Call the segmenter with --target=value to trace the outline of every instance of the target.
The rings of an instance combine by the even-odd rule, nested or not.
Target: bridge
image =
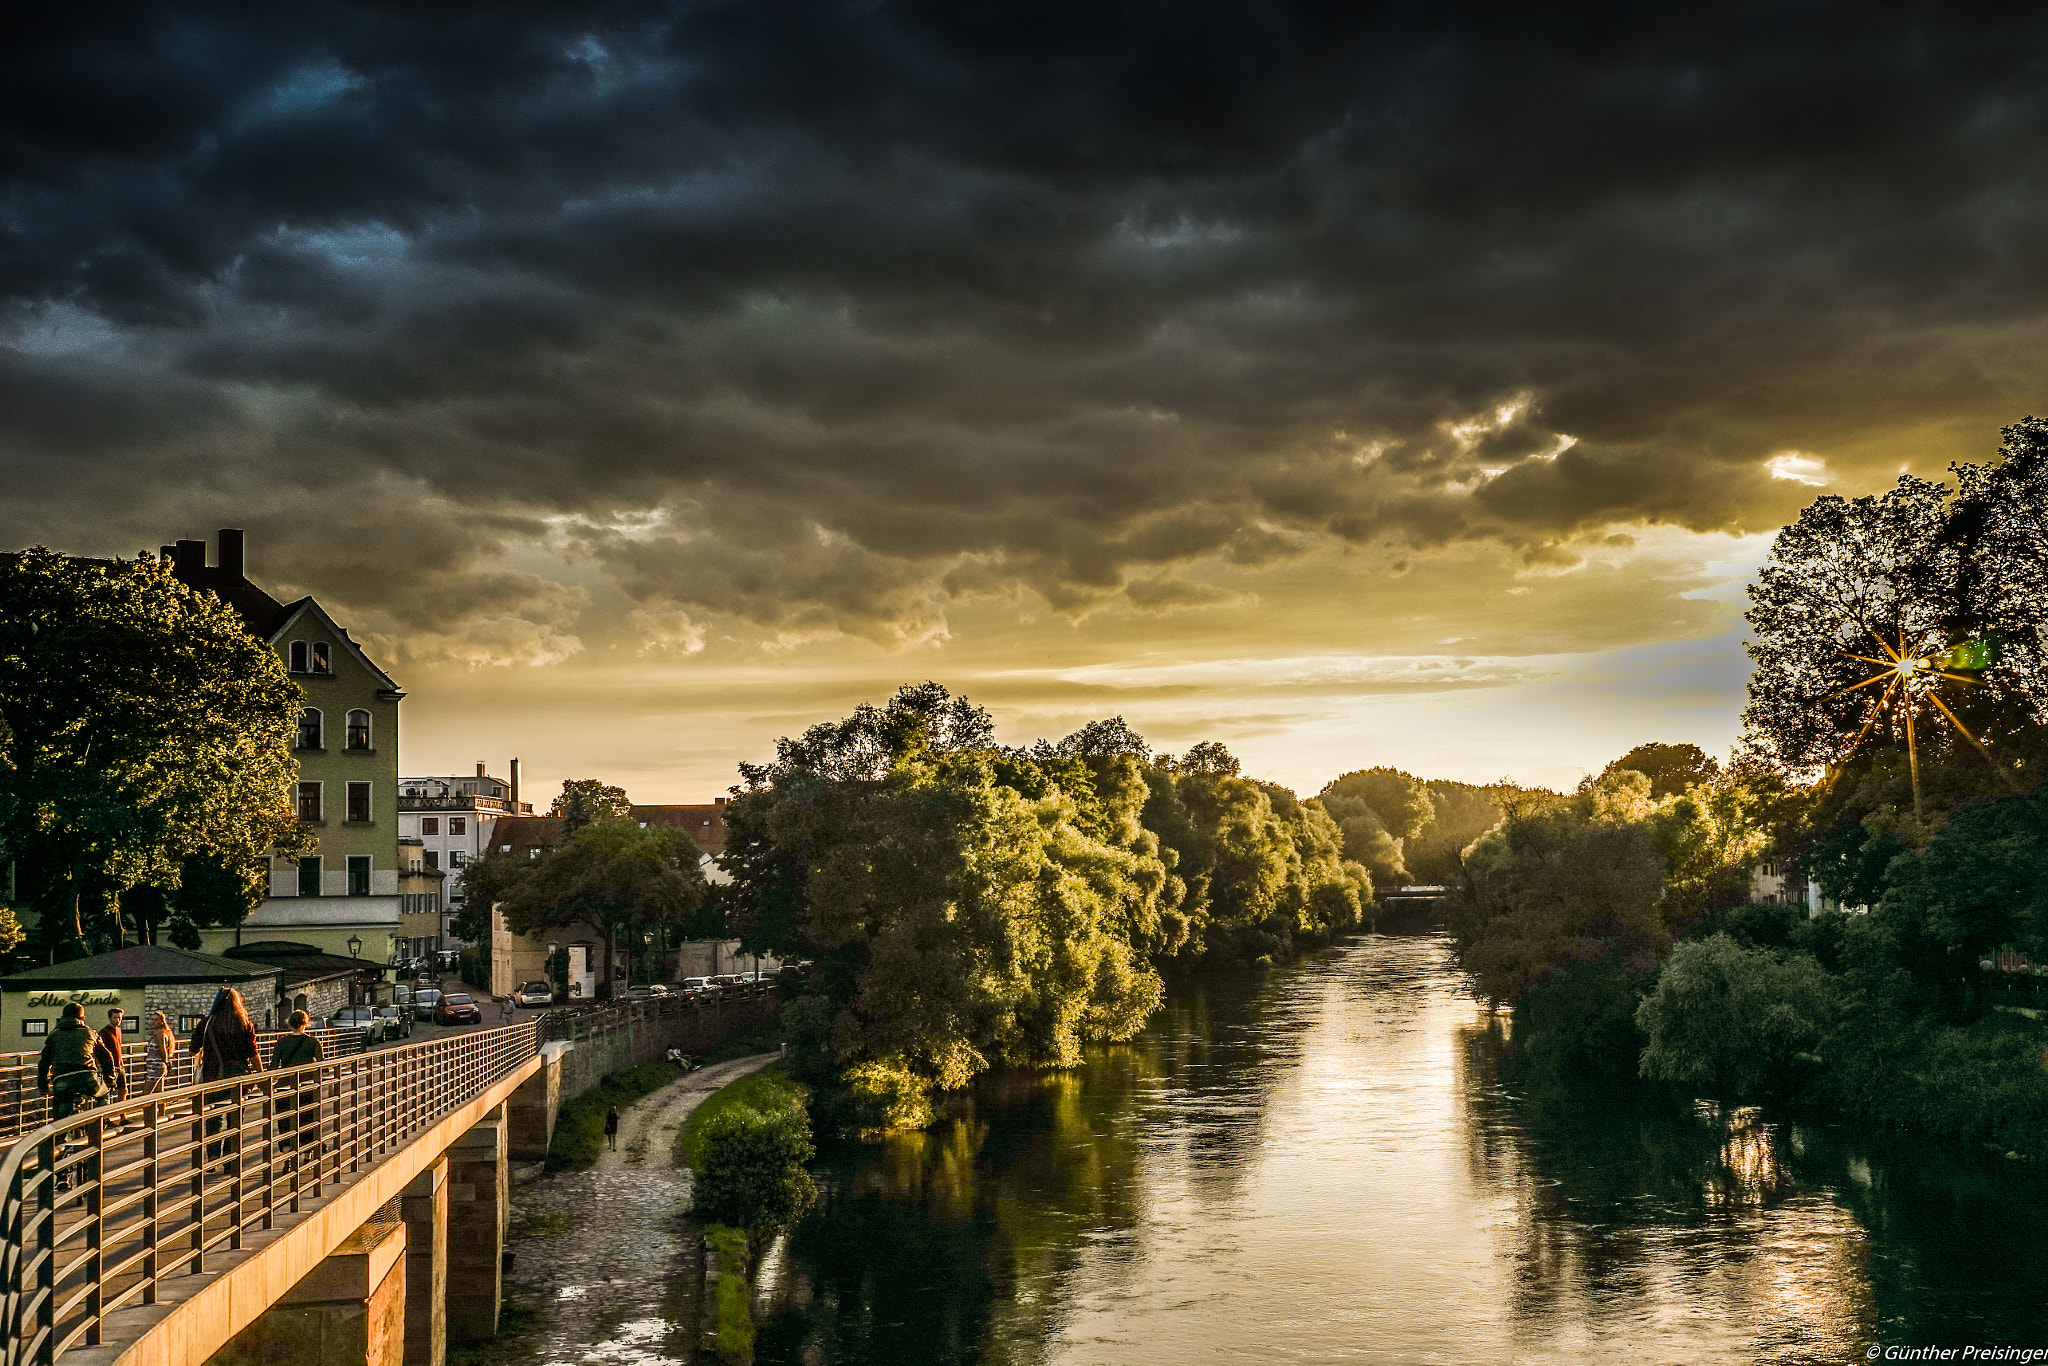
[[[442,1366],[449,1333],[473,1340],[496,1335],[511,1159],[544,1156],[563,1087],[563,1058],[613,1017],[620,1028],[711,1023],[699,1003],[674,998],[534,1019],[138,1097],[18,1133],[0,1164],[0,1366],[235,1366],[246,1361]],[[772,1010],[773,988],[745,988],[744,1019]]]

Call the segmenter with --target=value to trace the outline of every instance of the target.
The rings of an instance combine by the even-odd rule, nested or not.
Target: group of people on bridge
[[[68,1003],[38,1056],[37,1091],[51,1100],[51,1120],[61,1121],[102,1102],[127,1100],[129,1082],[122,1062],[124,1009],[109,1008],[104,1029],[88,1028],[83,1004]],[[238,990],[223,986],[186,1042],[197,1081],[210,1082],[264,1070],[255,1026]],[[168,1085],[178,1055],[178,1040],[163,1011],[155,1011],[147,1031],[141,1094],[160,1092]],[[271,1066],[288,1070],[323,1060],[320,1041],[307,1032],[311,1017],[301,1009],[288,1017],[288,1032],[274,1045]]]

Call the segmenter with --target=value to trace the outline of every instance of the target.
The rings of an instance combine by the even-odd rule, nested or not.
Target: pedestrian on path
[[[323,1057],[320,1040],[306,1032],[311,1020],[307,1012],[295,1009],[288,1018],[289,1032],[277,1040],[273,1047],[272,1064],[273,1071],[285,1071],[321,1062]],[[295,1133],[303,1124],[310,1125],[317,1116],[309,1111],[317,1102],[319,1093],[316,1086],[287,1094],[286,1107],[278,1122],[282,1147],[288,1152],[298,1147]]]
[[[223,986],[218,992],[208,1014],[194,1031],[189,1044],[201,1082],[228,1079],[263,1070],[254,1027],[238,990]],[[205,1159],[210,1163],[235,1155],[239,1144],[232,1135],[226,1142],[208,1142]],[[209,1093],[204,1100],[208,1108],[231,1104],[239,1100],[239,1088]],[[228,1117],[217,1113],[206,1120],[206,1132],[209,1139],[222,1131]],[[237,1133],[240,1126],[239,1109],[236,1116]]]
[[[609,1108],[605,1117],[604,1130],[610,1150],[616,1151],[616,1143],[620,1125],[620,1113],[615,1106]]]

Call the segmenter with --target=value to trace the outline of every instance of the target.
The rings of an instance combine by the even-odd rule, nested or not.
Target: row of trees
[[[1983,1140],[2012,1151],[2048,1157],[2048,1084],[2036,1025],[1993,1007],[2026,994],[2027,977],[2003,969],[2048,961],[2048,796],[2034,794],[2048,763],[2048,641],[2048,425],[2032,418],[2008,430],[1997,462],[1957,467],[1954,487],[1906,478],[1881,498],[1821,498],[1779,537],[1752,596],[1753,675],[1742,746],[1727,773],[1664,746],[1633,750],[1567,800],[1525,803],[1467,851],[1451,914],[1455,943],[1478,996],[1516,1005],[1508,1068],[1528,1084],[1636,1075],[1725,1101],[1802,1099],[1845,1115]],[[1998,647],[1970,661],[1948,702],[1958,725],[1920,728],[1919,802],[1900,711],[1878,713],[1870,688],[1845,693],[1889,642],[1937,652],[1973,639]],[[1772,857],[1819,884],[1830,909],[1746,904],[1747,867]]]
[[[1366,870],[1343,856],[1341,832],[1322,806],[1245,777],[1221,745],[1199,744],[1182,757],[1159,756],[1118,718],[1094,723],[1063,739],[1019,749],[997,745],[989,713],[929,682],[778,743],[773,763],[742,766],[744,786],[728,808],[725,866],[732,876],[729,919],[748,951],[815,960],[822,992],[790,1020],[793,1067],[806,1082],[843,1085],[886,1124],[917,1125],[929,1119],[931,1091],[958,1087],[991,1065],[1073,1066],[1085,1042],[1133,1037],[1162,999],[1161,972],[1180,965],[1253,962],[1284,957],[1363,921],[1373,891]]]

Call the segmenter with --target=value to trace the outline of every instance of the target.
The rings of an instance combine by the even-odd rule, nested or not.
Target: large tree
[[[631,802],[623,788],[594,779],[564,780],[561,793],[556,796],[548,815],[564,819],[564,835],[573,835],[584,827],[596,821],[627,817],[631,812]]]
[[[1721,775],[1718,761],[1691,743],[1674,744],[1648,742],[1635,747],[1609,764],[1603,772],[1603,776],[1626,770],[1642,773],[1650,780],[1652,797],[1661,798],[1679,794],[1690,788],[1711,783]]]
[[[1404,858],[1409,842],[1432,822],[1436,808],[1428,787],[1419,779],[1397,769],[1378,767],[1347,773],[1327,784],[1316,799],[1342,831],[1345,857],[1368,868],[1376,882],[1405,883],[1412,873]]]
[[[39,548],[0,559],[0,856],[12,861],[43,922],[42,943],[65,953],[106,931],[85,921],[88,906],[116,907],[121,892],[137,886],[177,890],[195,856],[232,873],[248,901],[261,895],[265,851],[296,852],[305,840],[290,798],[298,770],[289,749],[304,699],[275,652],[249,634],[231,607],[209,594],[190,590],[147,554],[136,561],[82,561]]]
[[[1843,765],[1854,747],[1903,743],[1902,708],[1877,716],[1885,682],[1853,687],[1879,672],[1898,645],[1940,650],[1990,641],[1984,652],[1955,655],[1947,664],[1973,682],[1941,689],[1938,699],[2007,767],[2040,744],[2040,727],[2048,718],[2048,497],[2048,425],[2031,418],[2009,429],[1999,459],[1984,465],[1958,464],[1956,488],[1905,475],[1883,496],[1819,498],[1779,535],[1751,593],[1749,652],[1756,664],[1744,717],[1748,739],[1760,756],[1788,773]],[[1920,708],[1916,739],[1927,763],[1954,757],[1981,764],[1932,701]]]

